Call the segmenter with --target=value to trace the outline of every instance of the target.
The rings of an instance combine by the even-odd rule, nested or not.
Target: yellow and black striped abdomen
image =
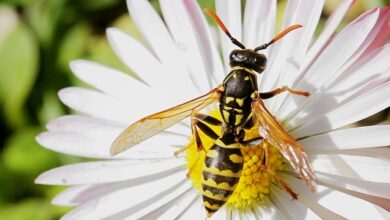
[[[234,191],[241,175],[241,172],[243,168],[243,159],[239,143],[224,144],[223,137],[217,139],[214,144],[207,152],[203,167],[202,176],[203,203],[209,217],[223,206]]]

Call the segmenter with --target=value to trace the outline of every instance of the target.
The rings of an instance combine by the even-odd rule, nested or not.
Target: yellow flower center
[[[242,146],[241,150],[244,160],[243,170],[237,186],[232,194],[226,203],[227,206],[242,209],[249,208],[255,205],[265,205],[269,202],[270,185],[275,182],[275,177],[277,173],[283,169],[283,159],[278,148],[269,145],[266,148],[263,143],[255,146]],[[192,181],[194,187],[202,192],[202,168],[207,150],[214,144],[214,140],[199,131],[200,137],[204,146],[205,150],[198,152],[194,141],[194,137],[190,135],[186,158],[189,171],[189,177]],[[258,126],[254,126],[252,129],[246,132],[245,140],[250,139],[258,136]],[[210,115],[219,119],[221,118],[218,110],[213,110]],[[217,126],[210,126],[216,133],[220,135],[221,127]]]

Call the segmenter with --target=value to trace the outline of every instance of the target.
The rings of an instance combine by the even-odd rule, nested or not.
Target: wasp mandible
[[[299,25],[293,25],[287,28],[277,35],[270,41],[253,49],[246,48],[242,43],[232,36],[217,14],[208,8],[204,11],[210,15],[229,38],[233,44],[239,47],[231,52],[229,57],[231,69],[221,84],[204,95],[184,103],[141,119],[131,125],[120,134],[113,143],[111,149],[111,154],[115,155],[168,128],[187,117],[191,117],[191,125],[193,134],[198,151],[205,151],[199,134],[199,130],[214,140],[214,144],[206,152],[206,156],[202,170],[203,203],[209,217],[221,208],[233,193],[240,178],[243,167],[243,159],[241,148],[260,141],[279,148],[281,153],[298,175],[313,192],[316,186],[316,178],[307,155],[293,137],[287,133],[283,127],[267,109],[262,100],[271,98],[283,92],[288,92],[295,95],[309,96],[308,92],[292,90],[287,85],[269,92],[258,92],[257,74],[261,74],[266,68],[267,59],[265,55],[259,52],[280,39],[291,31],[303,27]],[[223,120],[198,112],[210,104],[219,102],[219,111]],[[259,127],[259,136],[245,141],[245,130],[254,127],[256,122]],[[221,135],[217,135],[207,124],[221,127]],[[296,199],[297,195],[282,182],[282,187]],[[220,183],[226,183],[224,188],[219,187]],[[213,185],[209,182],[219,183]],[[187,150],[183,149],[178,152]]]

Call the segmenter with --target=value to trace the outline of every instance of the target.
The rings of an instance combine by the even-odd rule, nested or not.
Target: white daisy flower
[[[74,88],[61,89],[59,96],[62,102],[81,114],[63,116],[48,123],[47,130],[36,138],[43,147],[62,153],[96,159],[96,161],[68,165],[45,172],[35,180],[40,184],[71,186],[52,200],[55,205],[76,207],[62,218],[65,219],[207,219],[200,186],[202,157],[195,149],[188,119],[114,157],[110,155],[111,144],[126,127],[142,118],[204,94],[221,83],[229,69],[228,60],[230,51],[237,48],[222,31],[210,26],[197,2],[193,0],[172,1],[160,0],[162,19],[147,0],[127,0],[130,15],[145,39],[141,42],[116,28],[108,28],[107,34],[110,44],[122,62],[139,75],[143,82],[107,66],[84,60],[74,61],[69,65],[77,77],[96,89]],[[283,28],[298,23],[304,27],[292,32],[263,52],[268,58],[267,68],[258,78],[260,92],[269,91],[284,85],[312,93],[308,98],[284,93],[265,101],[265,105],[292,136],[299,141],[312,162],[318,184],[316,192],[312,192],[291,169],[276,147],[269,147],[266,167],[261,167],[261,147],[243,148],[244,166],[239,184],[228,202],[210,219],[390,219],[390,164],[389,160],[390,124],[348,128],[347,125],[365,118],[390,106],[390,47],[388,43],[390,32],[390,8],[372,9],[349,24],[339,33],[334,32],[354,0],[344,0],[333,13],[316,39],[314,34],[325,0],[290,0],[286,6]],[[240,0],[216,1],[216,11],[232,34],[248,48],[254,48],[272,39],[275,32],[276,0],[247,0],[242,11]],[[184,146],[190,146],[189,151],[176,158],[173,153]],[[297,199],[292,201],[283,184],[299,195]],[[209,113],[219,118],[217,111],[211,109]],[[194,167],[187,179],[188,167]]]

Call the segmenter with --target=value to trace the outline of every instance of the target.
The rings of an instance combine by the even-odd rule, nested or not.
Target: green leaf
[[[59,54],[58,61],[60,66],[64,69],[68,69],[68,65],[71,60],[78,59],[85,55],[88,43],[90,39],[91,35],[91,29],[86,23],[81,23],[71,28],[66,34],[63,41],[60,46],[59,50]]]
[[[58,97],[56,92],[46,92],[43,97],[43,103],[41,108],[38,113],[39,121],[43,124],[55,118],[65,114],[63,107]]]
[[[95,36],[92,40],[91,38],[89,46],[90,50],[90,55],[89,59],[99,63],[101,63],[111,67],[122,71],[132,76],[136,75],[126,66],[122,63],[113,51],[107,40],[106,36]],[[120,17],[115,21],[114,21],[112,26],[116,27],[126,32],[131,35],[138,40],[142,42],[142,37],[141,35],[128,15],[124,15]]]
[[[25,121],[24,114],[24,104],[37,76],[37,70],[39,57],[38,46],[30,30],[23,24],[19,22],[15,27],[2,42],[0,46],[0,102],[2,102],[2,110],[4,113],[8,123],[13,127],[17,127],[23,125]]]
[[[57,154],[41,147],[36,141],[35,138],[38,133],[40,129],[36,128],[26,128],[19,131],[10,137],[6,143],[5,146],[2,157],[2,161],[4,162],[4,166],[15,175],[17,174],[29,177],[34,177],[44,171],[60,164]]]
[[[16,204],[10,204],[6,205],[2,204],[2,208],[0,210],[0,219],[24,220],[28,219],[31,220],[46,220],[57,219],[61,215],[67,210],[63,208],[61,211],[57,208],[53,207],[51,204],[46,201],[39,199],[29,199]]]
[[[118,0],[84,0],[80,2],[86,9],[93,10],[99,10],[107,8],[112,6],[118,3],[120,1]]]
[[[47,48],[50,47],[53,42],[57,25],[63,9],[65,8],[64,6],[65,0],[36,0],[31,2],[26,8],[25,6],[26,14],[26,21],[30,24],[38,38],[38,39],[43,46]]]

